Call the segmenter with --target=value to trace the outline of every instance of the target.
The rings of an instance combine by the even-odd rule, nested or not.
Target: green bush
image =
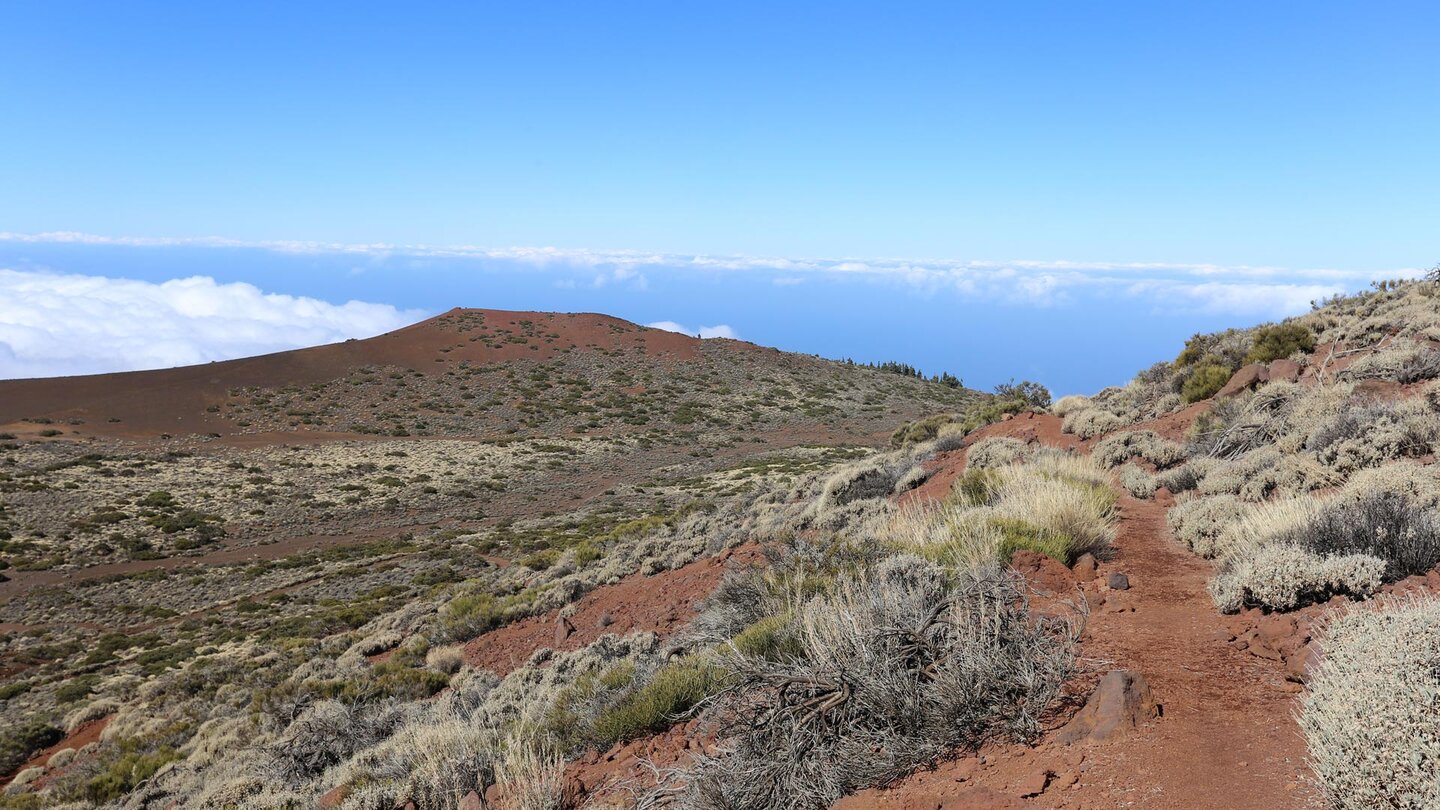
[[[63,730],[42,721],[30,721],[16,726],[0,729],[0,774],[10,774],[36,753],[60,741],[64,736]]]
[[[1299,324],[1279,324],[1259,328],[1255,333],[1253,345],[1246,357],[1246,363],[1267,363],[1277,359],[1286,358],[1298,351],[1310,352],[1315,348],[1316,338],[1307,327]]]
[[[949,424],[960,423],[965,420],[964,415],[957,413],[940,413],[900,426],[891,435],[891,446],[900,447],[927,441],[936,437],[940,428]]]
[[[802,645],[790,626],[791,617],[787,615],[778,615],[763,618],[751,624],[733,638],[732,642],[737,651],[746,656],[776,661],[797,657],[803,654]]]
[[[69,704],[88,697],[98,682],[98,677],[94,675],[75,677],[63,683],[55,690],[54,699],[59,704]]]
[[[619,691],[631,685],[635,677],[636,667],[633,661],[622,660],[598,675],[589,673],[582,675],[558,694],[548,710],[543,724],[544,734],[563,751],[574,751],[601,744],[594,732],[593,721],[597,708],[614,700]]]
[[[408,700],[418,700],[431,697],[449,685],[450,675],[433,670],[413,667],[404,662],[392,659],[375,666],[373,683],[367,682],[355,683],[355,689],[365,691],[364,695],[356,693],[353,697],[370,697],[376,694]],[[352,696],[342,693],[341,700]]]
[[[1025,380],[1016,384],[1013,380],[997,385],[994,390],[996,397],[1002,400],[1017,400],[1030,408],[1048,408],[1052,399],[1049,389],[1041,384],[1033,381]]]
[[[111,761],[99,774],[89,779],[84,785],[83,792],[86,799],[96,803],[104,803],[113,801],[130,792],[136,786],[153,776],[164,765],[182,758],[175,750],[167,746],[150,753],[128,752]]]
[[[574,561],[577,566],[584,566],[599,559],[604,556],[603,552],[592,543],[586,540],[575,547]]]
[[[720,690],[723,679],[722,673],[708,657],[696,654],[667,665],[656,672],[654,678],[596,717],[593,728],[602,748],[614,743],[627,741],[669,728],[677,718]]]
[[[6,701],[29,691],[33,687],[29,681],[17,681],[12,683],[0,686],[0,701]]]
[[[507,623],[512,617],[530,612],[541,592],[541,588],[524,590],[516,594],[498,597],[492,594],[484,593],[463,595],[453,599],[442,609],[439,619],[440,628],[443,634],[452,641],[465,641]]]
[[[517,562],[527,568],[538,571],[550,568],[557,562],[561,553],[555,549],[543,549],[520,558]]]
[[[963,475],[956,479],[952,486],[952,494],[965,506],[983,506],[992,503],[995,498],[995,491],[1002,479],[999,473],[992,469],[968,469]]]
[[[1187,403],[1193,403],[1211,397],[1221,389],[1230,379],[1233,374],[1231,369],[1223,365],[1207,363],[1195,367],[1183,385],[1181,393]]]

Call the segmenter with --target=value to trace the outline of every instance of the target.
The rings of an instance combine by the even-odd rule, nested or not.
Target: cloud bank
[[[701,338],[720,338],[739,339],[738,335],[731,326],[723,324],[712,326],[700,326],[696,328],[691,328],[672,321],[659,321],[645,325],[652,328],[689,335],[697,335]]]
[[[862,280],[899,284],[926,294],[952,293],[968,299],[1045,307],[1066,306],[1094,296],[1127,296],[1135,305],[1168,312],[1187,312],[1277,318],[1305,311],[1310,300],[1360,288],[1373,279],[1419,276],[1422,268],[1375,268],[1352,270],[1197,263],[873,258],[790,258],[539,247],[432,246],[383,243],[350,244],[304,241],[245,241],[214,237],[192,238],[109,237],[75,232],[27,234],[0,232],[0,242],[155,247],[177,246],[267,250],[295,254],[342,254],[378,260],[393,258],[468,260],[568,273],[553,284],[565,288],[626,284],[636,292],[647,289],[646,272],[767,273],[776,285],[787,286],[823,279],[835,281]]]
[[[268,294],[247,283],[222,283],[200,276],[158,283],[93,276],[0,270],[0,378],[56,376],[171,367],[248,356],[371,336],[423,319],[425,312],[400,310],[392,306],[352,301],[339,305],[311,298]]]

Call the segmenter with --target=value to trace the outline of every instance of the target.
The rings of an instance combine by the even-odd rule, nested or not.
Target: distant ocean
[[[838,273],[783,273],[770,269],[709,269],[687,266],[593,264],[406,255],[402,253],[292,252],[250,247],[151,246],[0,242],[0,269],[100,276],[157,282],[193,276],[253,284],[264,292],[313,297],[338,304],[354,299],[434,314],[458,305],[510,309],[602,312],[640,323],[671,321],[683,324],[728,325],[743,339],[788,350],[867,362],[898,359],[931,374],[951,372],[973,387],[987,388],[1009,379],[1036,379],[1058,394],[1090,392],[1129,380],[1139,369],[1173,357],[1189,334],[1266,321],[1260,314],[1191,310],[1113,285],[1075,285],[1030,296],[1022,288],[979,295],[949,286],[916,284],[904,278]],[[25,301],[2,301],[2,309],[27,305]]]

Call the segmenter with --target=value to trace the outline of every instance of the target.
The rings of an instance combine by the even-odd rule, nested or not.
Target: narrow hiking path
[[[1293,718],[1295,685],[1286,681],[1280,664],[1228,646],[1224,621],[1212,603],[1206,585],[1214,569],[1171,537],[1162,503],[1138,500],[1122,492],[1115,558],[1100,567],[1101,584],[1109,570],[1124,572],[1130,579],[1130,591],[1108,593],[1106,603],[1092,614],[1082,646],[1082,655],[1110,662],[1106,669],[1126,669],[1144,674],[1164,715],[1134,734],[1090,748],[1086,771],[1076,792],[1090,802],[1056,806],[1203,808],[1303,808],[1309,795],[1305,743]]]
[[[1043,739],[1037,747],[1001,746],[912,776],[885,790],[864,792],[837,805],[849,810],[866,807],[947,809],[967,807],[1257,809],[1272,810],[1313,806],[1304,742],[1294,719],[1296,685],[1286,681],[1281,663],[1260,658],[1227,645],[1226,622],[1213,605],[1206,586],[1214,568],[1173,539],[1165,518],[1168,500],[1139,500],[1120,490],[1117,536],[1112,559],[1102,562],[1095,578],[1081,577],[1093,608],[1079,652],[1100,672],[1116,669],[1136,671],[1146,678],[1164,716],[1128,734],[1106,741],[1067,747]],[[1111,590],[1105,582],[1112,571],[1128,575],[1129,590]],[[1053,431],[1018,425],[1031,439]]]

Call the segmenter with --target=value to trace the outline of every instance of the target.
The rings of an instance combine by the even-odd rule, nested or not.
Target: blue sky
[[[1434,157],[1440,94],[1433,57],[1440,7],[1425,3],[917,3],[233,4],[24,2],[0,8],[0,232],[0,268],[11,272],[0,322],[0,376],[108,368],[127,357],[44,356],[40,332],[75,286],[32,279],[82,275],[158,283],[197,275],[275,295],[390,305],[391,315],[285,335],[297,341],[386,326],[402,317],[462,305],[607,311],[636,321],[729,326],[743,338],[833,356],[904,359],[982,384],[1035,375],[1060,390],[1094,390],[1172,353],[1190,331],[1293,315],[1316,292],[1346,289],[1434,264],[1440,164]],[[187,354],[144,354],[130,366],[254,349],[210,340]],[[109,300],[181,318],[151,295]],[[277,310],[302,320],[307,304]]]

